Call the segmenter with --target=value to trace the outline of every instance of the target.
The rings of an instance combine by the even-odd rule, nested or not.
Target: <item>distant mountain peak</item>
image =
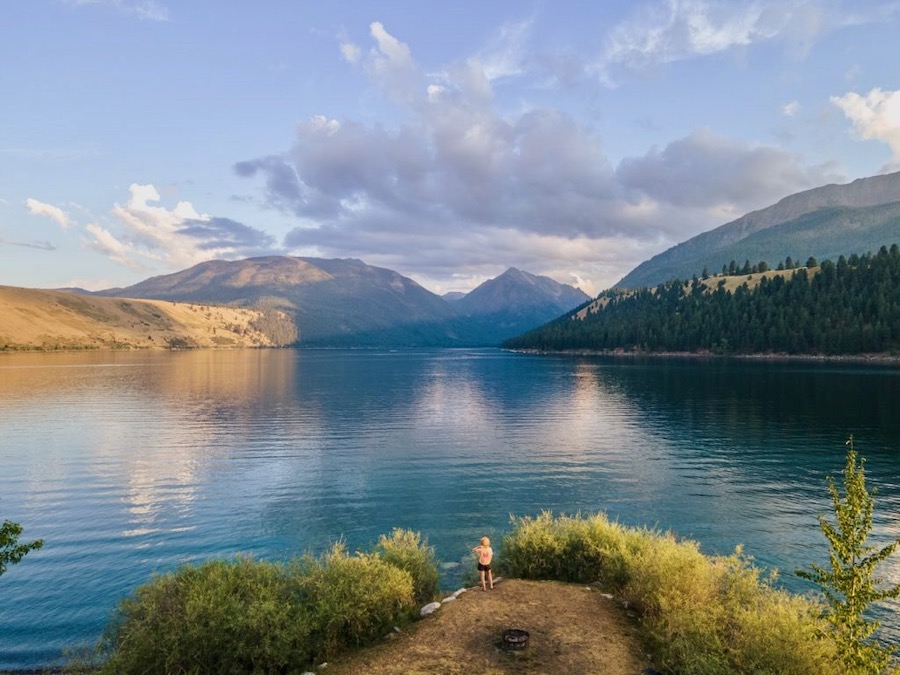
[[[559,283],[549,277],[533,275],[511,266],[501,275],[483,283],[456,303],[461,312],[468,315],[481,315],[501,312],[506,313],[532,312],[537,309],[544,311],[558,311],[559,315],[591,299],[583,291],[569,285]]]

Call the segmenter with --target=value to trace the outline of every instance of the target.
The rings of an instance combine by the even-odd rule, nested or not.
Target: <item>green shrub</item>
[[[764,580],[739,549],[729,557],[705,557],[696,542],[677,540],[672,534],[624,527],[610,521],[603,515],[554,517],[547,511],[536,517],[513,518],[513,530],[503,538],[504,561],[511,576],[584,582],[598,581],[636,612],[646,644],[662,671],[684,675],[711,675],[739,673],[781,675],[836,675],[843,671],[835,663],[835,644],[821,638],[823,625],[816,602],[772,588],[771,580]]]
[[[157,576],[120,603],[116,616],[98,646],[101,673],[170,673],[217,674],[302,672],[314,663],[331,658],[339,652],[383,637],[393,625],[409,619],[416,607],[411,573],[375,554],[349,556],[341,543],[321,557],[305,556],[288,564],[262,562],[244,558],[186,566],[169,574]],[[401,542],[419,542],[414,535],[398,535]],[[419,572],[425,577],[423,556]],[[90,654],[78,657],[87,664]],[[411,550],[397,545],[412,558]]]
[[[298,563],[305,607],[310,611],[313,627],[312,638],[317,658],[328,659],[346,648],[359,646],[384,635],[402,617],[409,616],[415,607],[412,575],[375,556],[358,555],[348,556],[342,544],[336,544],[320,563],[308,555]]]
[[[513,531],[504,536],[502,544],[504,568],[507,574],[522,578],[548,579],[586,583],[596,581],[614,584],[622,584],[627,574],[626,555],[631,539],[627,529],[608,521],[602,513],[589,518],[562,516],[555,518],[548,510],[535,517],[512,518]]]
[[[186,566],[173,573],[156,577],[120,604],[118,619],[107,632],[103,642],[109,657],[101,671],[107,673],[263,673],[299,669],[308,661],[313,651],[308,640],[311,630],[309,614],[284,565],[239,559],[233,562],[213,561],[197,566]]]
[[[386,562],[407,572],[412,576],[414,600],[420,604],[425,604],[433,600],[439,593],[440,576],[433,549],[422,538],[420,533],[402,529],[394,529],[389,537],[381,535],[373,552]]]

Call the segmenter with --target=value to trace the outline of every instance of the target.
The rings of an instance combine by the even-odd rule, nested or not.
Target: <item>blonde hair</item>
[[[486,536],[481,538],[481,545],[484,546],[490,546],[490,539]]]

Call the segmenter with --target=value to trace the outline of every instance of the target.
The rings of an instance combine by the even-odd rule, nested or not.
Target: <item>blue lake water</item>
[[[118,600],[153,575],[185,563],[246,553],[273,560],[322,550],[342,538],[351,550],[368,547],[395,526],[421,531],[445,564],[460,561],[485,533],[499,543],[512,514],[603,512],[624,524],[656,526],[698,540],[707,553],[729,553],[740,543],[761,567],[780,569],[782,583],[794,591],[810,589],[791,573],[798,567],[825,562],[827,550],[816,516],[832,512],[824,476],[841,474],[848,434],[865,459],[869,487],[877,488],[874,544],[900,535],[900,368],[816,363],[778,363],[518,355],[495,350],[365,351],[262,350],[156,353],[0,354],[0,517],[24,525],[23,541],[41,537],[47,542],[0,578],[0,670],[29,668],[56,663],[64,649],[96,641]],[[882,609],[888,636],[900,635],[894,604]],[[900,583],[900,554],[880,570],[887,579]],[[459,582],[449,564],[443,583],[450,588]]]

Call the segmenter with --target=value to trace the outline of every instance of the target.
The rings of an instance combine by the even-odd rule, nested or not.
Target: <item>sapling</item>
[[[827,477],[828,490],[833,502],[835,522],[831,524],[823,515],[819,516],[820,527],[829,543],[829,570],[812,563],[809,570],[797,570],[798,576],[816,583],[822,591],[827,602],[825,616],[832,627],[839,658],[851,673],[882,673],[892,665],[894,646],[877,642],[872,637],[881,625],[879,621],[866,618],[865,613],[872,604],[900,596],[900,586],[884,587],[882,579],[875,575],[876,566],[892,554],[900,542],[896,540],[880,549],[866,543],[871,532],[875,490],[869,492],[865,486],[864,459],[858,460],[851,435],[847,443],[849,447],[843,475],[843,497],[832,476]]]

